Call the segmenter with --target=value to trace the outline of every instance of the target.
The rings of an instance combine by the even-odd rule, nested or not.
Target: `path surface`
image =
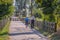
[[[28,28],[30,27],[26,28],[26,26],[20,21],[11,21],[10,28],[9,29],[9,33],[10,37],[9,35],[10,39],[11,40],[48,40],[48,39],[44,37],[44,36],[37,31],[33,29]]]

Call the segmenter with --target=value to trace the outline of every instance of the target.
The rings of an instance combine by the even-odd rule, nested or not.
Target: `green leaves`
[[[9,16],[7,15],[10,14],[14,12],[13,1],[14,0],[0,0],[0,18],[4,17],[5,15]]]
[[[46,19],[49,21],[55,21],[55,19],[57,16],[55,15],[60,15],[60,0],[36,0],[37,5],[38,3],[39,8],[43,8],[43,10],[42,10],[44,15],[46,15],[45,18]],[[46,18],[46,16],[47,16],[47,17]]]
[[[6,14],[8,9],[7,5],[3,4],[0,4],[0,15],[1,13],[0,17],[3,16],[4,16],[5,12]]]
[[[44,8],[43,11],[44,14],[48,15],[49,14],[53,14],[53,12],[55,8],[51,7],[47,7],[49,8]]]
[[[13,0],[0,0],[0,4],[12,4],[13,2]]]
[[[36,3],[39,4],[41,5],[39,6],[46,7],[51,7],[53,2],[55,1],[53,0],[36,0]]]

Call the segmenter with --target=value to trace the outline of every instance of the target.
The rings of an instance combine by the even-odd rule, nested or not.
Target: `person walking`
[[[29,23],[29,18],[27,17],[26,16],[25,21],[26,29]]]
[[[34,28],[35,17],[33,16],[31,16],[31,29]]]

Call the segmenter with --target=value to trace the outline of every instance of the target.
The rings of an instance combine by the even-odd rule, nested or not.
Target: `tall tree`
[[[55,19],[54,14],[53,16],[55,9],[56,11],[57,6],[59,6],[60,4],[59,3],[60,1],[58,0],[36,0],[36,2],[39,6],[39,8],[43,8],[43,14],[49,16],[49,20],[53,21],[51,20],[53,20],[54,17]],[[51,16],[52,14],[52,18]],[[51,17],[52,19],[50,19]]]
[[[14,8],[13,5],[13,0],[0,0],[0,18],[5,17],[3,16],[8,15],[6,16],[11,15],[9,14],[13,13],[14,10],[12,9]]]

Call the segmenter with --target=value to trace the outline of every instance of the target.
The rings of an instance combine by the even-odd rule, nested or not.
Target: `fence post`
[[[53,31],[57,32],[57,23],[55,23],[55,30]]]

